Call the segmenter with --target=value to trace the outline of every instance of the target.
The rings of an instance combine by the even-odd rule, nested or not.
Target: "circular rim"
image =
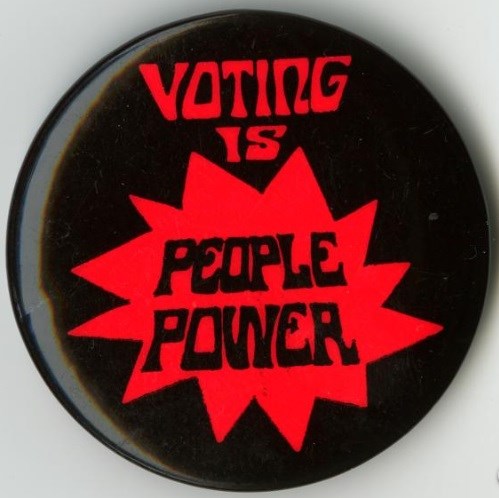
[[[98,61],[77,80],[56,104],[42,124],[29,148],[16,181],[9,212],[7,234],[7,270],[9,293],[17,324],[30,355],[45,382],[58,400],[76,421],[94,437],[116,453],[136,464],[159,475],[165,476],[176,481],[206,488],[219,490],[260,491],[291,488],[298,485],[292,484],[278,487],[268,486],[242,488],[236,484],[232,487],[225,482],[223,486],[216,483],[199,482],[196,478],[185,478],[181,475],[173,474],[133,456],[106,436],[83,416],[54,378],[49,366],[33,339],[29,321],[29,314],[23,309],[19,279],[20,214],[25,201],[26,191],[36,166],[37,159],[44,146],[45,138],[50,135],[59,118],[90,81],[107,68],[123,53],[155,35],[190,22],[240,14],[277,14],[287,17],[296,18],[330,27],[360,40],[392,60],[412,77],[442,111],[447,119],[452,122],[445,111],[416,76],[402,64],[374,44],[355,34],[326,22],[300,15],[283,12],[275,12],[264,10],[237,9],[224,10],[182,19],[151,30],[122,45]],[[468,350],[483,314],[483,307],[490,283],[490,273],[492,265],[491,234],[489,229],[488,234],[488,273],[481,297],[481,310],[478,315],[472,338],[465,349]],[[478,177],[477,179],[484,201],[485,216],[489,220],[488,205]],[[415,427],[436,404],[432,404],[418,422],[395,441],[396,442]],[[369,457],[359,461],[352,468],[356,467],[373,457]],[[313,479],[300,484],[306,485],[317,481]],[[440,393],[440,398],[449,386]],[[383,449],[391,447],[391,443]],[[458,368],[453,377],[457,374]]]

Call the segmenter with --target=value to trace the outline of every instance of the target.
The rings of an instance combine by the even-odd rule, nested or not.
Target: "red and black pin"
[[[26,158],[14,196],[9,229],[9,274],[12,297],[22,335],[42,375],[70,413],[104,443],[141,465],[166,476],[194,484],[225,489],[256,490],[289,487],[336,475],[376,455],[410,430],[436,402],[456,373],[475,333],[486,290],[489,253],[486,209],[477,178],[463,143],[448,117],[418,81],[389,57],[361,39],[329,25],[301,17],[267,12],[237,11],[184,21],[146,34],[104,59],[77,82],[48,117]]]

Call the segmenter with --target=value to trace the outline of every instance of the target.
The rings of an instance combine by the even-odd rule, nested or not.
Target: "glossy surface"
[[[432,98],[403,69],[368,44],[331,27],[303,19],[272,14],[239,13],[196,20],[148,36],[106,60],[77,85],[51,116],[27,159],[16,196],[11,221],[10,256],[11,283],[24,336],[39,368],[65,406],[90,430],[126,456],[158,472],[193,483],[222,488],[265,489],[291,486],[334,475],[366,460],[399,438],[425,414],[450,382],[467,349],[478,320],[486,284],[488,249],[485,208],[471,162],[454,128]],[[187,380],[124,404],[122,399],[139,351],[138,343],[68,336],[69,330],[125,302],[70,272],[76,267],[148,231],[148,227],[128,199],[132,195],[180,207],[190,152],[200,153],[246,183],[264,192],[297,146],[303,149],[334,218],[340,219],[375,199],[379,201],[366,264],[409,261],[411,267],[384,306],[443,326],[443,332],[368,366],[368,407],[316,400],[302,448],[294,450],[256,402],[252,402],[223,442],[216,441],[196,378]],[[167,75],[174,62],[318,57],[324,54],[352,56],[341,106],[336,112],[236,118],[226,114],[213,120],[165,120],[137,70],[140,63],[158,63]],[[276,160],[231,164],[215,127],[273,125],[288,126]],[[232,108],[229,89],[223,95],[224,109]],[[288,80],[293,95],[294,80]]]

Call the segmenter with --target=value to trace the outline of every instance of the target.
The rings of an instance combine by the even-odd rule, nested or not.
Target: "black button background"
[[[463,359],[475,331],[484,298],[488,266],[488,237],[485,206],[471,162],[458,134],[443,111],[418,82],[388,56],[358,38],[324,24],[302,18],[268,13],[228,13],[189,23],[141,39],[97,66],[67,95],[49,119],[28,155],[14,201],[10,227],[9,269],[11,286],[24,336],[40,370],[65,406],[99,438],[143,465],[171,477],[211,487],[250,490],[288,487],[335,475],[365,461],[397,440],[421,419],[445,390]],[[269,183],[291,151],[303,146],[335,217],[342,217],[375,198],[379,206],[367,262],[410,261],[411,269],[384,306],[445,325],[443,333],[368,367],[369,408],[364,409],[317,400],[302,451],[294,453],[257,405],[252,404],[223,443],[215,442],[196,381],[188,381],[123,406],[121,398],[139,349],[138,344],[67,337],[67,330],[123,302],[71,274],[71,268],[127,241],[148,229],[127,198],[130,193],[179,206],[189,153],[198,151],[261,190]],[[160,115],[137,70],[138,63],[153,62],[170,69],[172,61],[190,61],[318,56],[324,54],[352,54],[350,77],[340,110],[336,113],[263,119],[166,122]],[[276,163],[268,165],[223,165],[224,151],[213,130],[215,126],[235,124],[287,124],[289,133]],[[97,94],[50,166],[53,175],[45,185],[29,183],[33,171],[40,167],[41,149],[59,132],[60,119],[85,87],[105,69],[116,73]],[[26,308],[27,293],[38,292],[51,304],[51,330],[65,359],[76,374],[81,390],[76,396],[55,376],[50,355],[44,353],[42,333]],[[23,247],[41,255],[35,273],[41,284],[35,292],[22,277]],[[42,237],[24,228],[30,196],[44,197],[44,210],[35,223]],[[75,396],[96,415],[92,420],[76,408]],[[121,444],[106,423],[126,435],[126,445]]]

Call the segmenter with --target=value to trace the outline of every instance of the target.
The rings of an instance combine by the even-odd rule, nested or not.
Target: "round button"
[[[193,484],[221,489],[266,490],[296,486],[339,474],[375,456],[410,430],[436,402],[454,377],[475,333],[486,290],[489,252],[486,208],[473,165],[453,124],[428,92],[405,69],[369,43],[330,25],[293,15],[238,10],[189,20],[147,33],[107,57],[82,77],[53,110],[33,143],[19,177],[10,216],[8,257],[10,289],[21,333],[41,374],[68,411],[98,439],[129,459],[160,474]]]

